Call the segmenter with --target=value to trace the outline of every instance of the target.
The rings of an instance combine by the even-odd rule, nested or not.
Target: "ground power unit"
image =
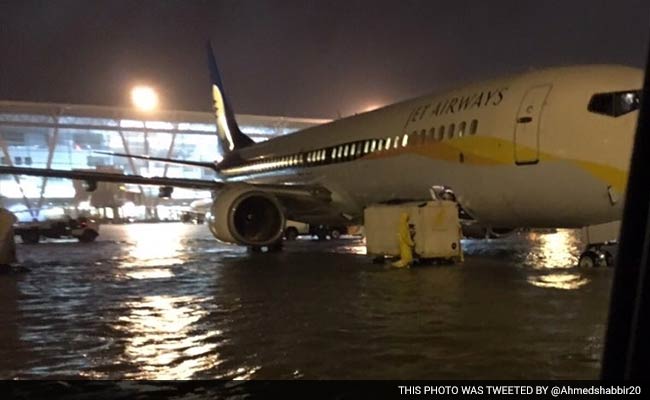
[[[456,262],[462,260],[461,238],[462,233],[456,203],[452,201],[439,200],[424,202],[412,202],[395,205],[378,204],[367,207],[364,211],[364,227],[366,238],[367,254],[374,257],[398,257],[400,253],[398,235],[401,213],[407,213],[415,232],[413,239],[415,244],[414,257],[425,260],[442,260]]]

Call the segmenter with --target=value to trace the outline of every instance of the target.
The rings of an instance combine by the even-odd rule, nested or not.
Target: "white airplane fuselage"
[[[588,106],[594,94],[640,90],[644,76],[641,70],[620,66],[576,66],[534,71],[507,78],[469,85],[445,93],[422,97],[346,118],[237,150],[245,164],[221,170],[224,180],[254,183],[317,184],[331,191],[333,213],[326,215],[311,214],[308,210],[298,210],[291,218],[305,222],[340,223],[344,215],[351,221],[359,222],[367,205],[398,199],[423,200],[431,198],[430,189],[434,184],[452,188],[461,206],[482,224],[495,227],[580,227],[621,219],[627,175],[638,110],[615,116],[589,111]]]

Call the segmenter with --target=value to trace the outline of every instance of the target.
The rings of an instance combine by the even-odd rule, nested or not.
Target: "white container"
[[[396,205],[374,205],[364,209],[364,228],[366,235],[367,254],[375,256],[399,256],[399,248],[398,235],[400,216],[405,211],[409,216],[409,223],[415,225],[415,234],[414,238],[416,255],[425,259],[443,259],[458,260],[462,259],[461,246],[461,230],[456,202],[440,200],[436,201],[407,203]]]

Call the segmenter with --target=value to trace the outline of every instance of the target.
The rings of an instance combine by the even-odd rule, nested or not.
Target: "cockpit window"
[[[616,117],[618,117],[636,110],[639,108],[641,91],[639,90],[632,90],[626,91],[605,93],[601,93],[593,95],[588,106],[588,110],[595,113]]]

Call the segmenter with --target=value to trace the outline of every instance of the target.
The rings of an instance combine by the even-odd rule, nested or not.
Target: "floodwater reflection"
[[[18,245],[19,257],[30,265],[30,273],[0,276],[0,294],[5,297],[0,313],[6,346],[0,346],[0,379],[65,379],[86,378],[125,379],[421,379],[593,379],[598,376],[612,271],[603,267],[597,271],[572,267],[581,247],[571,231],[551,235],[519,234],[500,240],[463,242],[469,244],[465,263],[398,270],[374,264],[370,258],[353,253],[362,246],[362,240],[301,241],[286,243],[283,253],[247,254],[245,248],[220,244],[214,240],[206,226],[173,224],[106,226],[95,243]]]
[[[197,372],[215,367],[220,363],[214,339],[218,340],[222,332],[217,330],[196,333],[195,324],[208,312],[199,304],[205,300],[189,296],[178,297],[166,296],[147,296],[140,301],[125,303],[125,308],[130,310],[130,315],[119,318],[120,323],[116,329],[125,331],[127,342],[125,353],[129,363],[139,366],[140,370],[127,376],[131,378],[170,380],[175,379],[189,379]]]
[[[182,241],[187,229],[187,225],[170,225],[161,233],[161,227],[156,224],[141,224],[132,226],[127,232],[125,239],[129,243],[127,256],[120,261],[118,274],[122,274],[129,278],[140,279],[169,278],[175,276],[169,267],[180,264],[187,260],[188,255]]]
[[[583,271],[576,271],[576,267],[581,244],[577,232],[573,230],[558,230],[557,232],[548,234],[531,234],[539,244],[536,248],[532,248],[527,257],[526,264],[532,266],[537,272],[528,278],[528,282],[537,287],[570,290],[578,289],[589,283],[589,279],[585,277]]]
[[[131,229],[127,230],[126,241],[131,244],[127,260],[121,265],[125,267],[138,266],[167,266],[182,263],[188,255],[183,246],[182,239],[188,229],[186,225],[178,224],[168,226],[163,229],[157,224],[141,224],[132,226]]]
[[[367,255],[366,240],[364,236],[358,240],[350,241],[352,240],[346,240],[345,245],[337,247],[337,252],[342,253],[354,254],[359,255]]]

